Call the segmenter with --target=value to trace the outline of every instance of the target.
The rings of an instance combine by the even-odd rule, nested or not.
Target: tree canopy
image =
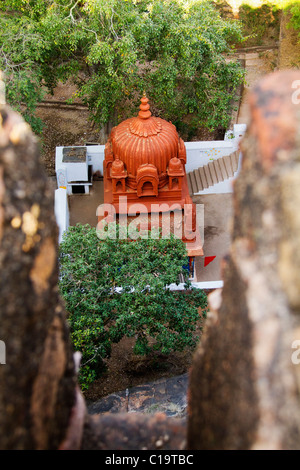
[[[211,2],[198,0],[89,0],[83,1],[55,0],[3,0],[0,5],[0,68],[5,72],[7,79],[7,99],[11,105],[18,108],[25,102],[25,118],[38,129],[38,124],[34,116],[35,105],[42,97],[43,90],[53,90],[59,81],[72,80],[78,86],[78,95],[89,107],[91,118],[100,126],[109,123],[115,124],[132,114],[144,89],[149,96],[155,113],[173,122],[179,129],[188,121],[191,130],[205,126],[214,129],[227,126],[234,93],[243,76],[242,69],[236,61],[227,60],[231,45],[241,40],[241,31],[237,20],[223,20]]]
[[[300,37],[300,6],[299,2],[295,3],[291,3],[288,8],[288,11],[290,11],[291,17],[291,24],[294,29],[298,32],[298,36]]]
[[[66,303],[74,348],[82,353],[82,368],[80,372],[81,383],[86,386],[95,379],[103,367],[105,360],[110,354],[112,344],[118,342],[124,337],[135,337],[134,353],[145,355],[156,350],[165,355],[172,351],[195,347],[197,343],[196,327],[200,320],[199,307],[206,308],[207,302],[205,293],[198,289],[193,288],[188,280],[188,271],[183,267],[187,265],[187,253],[185,245],[182,241],[171,236],[167,239],[150,237],[133,240],[129,237],[124,239],[107,237],[106,240],[99,240],[96,229],[89,226],[77,225],[68,229],[60,246],[60,290]],[[184,291],[173,291],[168,287],[174,283],[179,283],[179,274],[183,274],[186,283]]]

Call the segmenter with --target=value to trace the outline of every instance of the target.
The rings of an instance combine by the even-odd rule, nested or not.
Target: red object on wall
[[[213,261],[216,257],[217,256],[208,256],[204,258],[204,267],[205,267]]]

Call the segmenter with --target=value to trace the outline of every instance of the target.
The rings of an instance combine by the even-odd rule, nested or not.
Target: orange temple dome
[[[168,181],[167,176],[167,170],[170,160],[179,156],[184,164],[186,160],[185,147],[178,135],[176,128],[173,124],[162,119],[152,116],[147,96],[143,96],[141,100],[140,108],[138,116],[128,119],[122,122],[112,130],[110,137],[106,145],[105,153],[107,168],[109,168],[116,155],[123,162],[127,172],[127,179],[126,184],[133,189],[137,189],[137,173],[139,167],[146,164],[153,165],[157,168],[159,187],[163,187]],[[109,170],[106,175],[109,177]]]
[[[103,164],[104,194],[104,203],[112,205],[116,214],[127,214],[131,216],[135,216],[137,204],[142,214],[158,211],[159,214],[165,212],[172,211],[171,207],[176,206],[176,210],[182,210],[182,223],[187,227],[187,219],[191,219],[191,229],[194,233],[196,229],[195,214],[195,207],[189,193],[185,168],[186,160],[186,150],[184,142],[179,136],[175,127],[172,123],[152,115],[148,99],[145,95],[141,98],[140,108],[137,116],[125,120],[112,129],[110,136],[105,146],[105,156]],[[203,253],[201,245],[192,250],[189,247],[189,253]]]

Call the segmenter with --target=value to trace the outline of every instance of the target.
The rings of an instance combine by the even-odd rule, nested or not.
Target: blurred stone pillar
[[[65,319],[65,314],[60,301],[57,283],[58,274],[57,253],[57,227],[54,215],[54,195],[39,159],[39,146],[29,127],[21,117],[4,105],[0,109],[0,339],[6,344],[6,365],[0,365],[0,418],[1,422],[0,449],[56,449],[66,437],[73,406],[76,400],[76,382],[73,361]]]
[[[241,145],[243,157],[241,171],[234,185],[234,214],[232,224],[232,242],[230,252],[222,265],[224,285],[223,290],[213,292],[210,297],[210,314],[200,346],[195,355],[190,377],[189,402],[188,449],[300,449],[299,365],[292,362],[293,342],[300,339],[300,128],[299,71],[286,71],[266,76],[252,91],[250,98],[250,123]]]

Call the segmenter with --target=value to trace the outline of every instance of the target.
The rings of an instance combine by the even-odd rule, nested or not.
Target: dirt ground
[[[163,378],[178,376],[187,372],[191,366],[194,350],[186,350],[182,352],[172,352],[169,356],[165,356],[158,353],[150,357],[137,356],[133,354],[134,338],[124,338],[117,344],[113,345],[111,357],[107,362],[107,371],[97,380],[90,386],[88,390],[83,392],[88,404],[94,402],[112,393],[124,390],[135,386],[149,383],[157,380]],[[200,318],[195,335],[201,337],[204,320]]]
[[[57,146],[68,146],[85,145],[86,142],[92,142],[99,143],[99,131],[93,125],[89,119],[89,115],[87,107],[83,106],[77,98],[73,106],[65,102],[72,97],[76,90],[74,85],[68,83],[66,84],[59,84],[56,88],[53,96],[49,95],[45,95],[45,103],[38,107],[37,114],[42,120],[44,124],[43,134],[40,137],[42,150],[41,157],[46,169],[48,176],[52,177],[55,176],[55,150]]]
[[[300,68],[300,49],[299,30],[298,32],[287,26],[288,25],[290,18],[288,15],[284,15],[281,22],[280,41],[279,53],[278,64],[278,69]]]

